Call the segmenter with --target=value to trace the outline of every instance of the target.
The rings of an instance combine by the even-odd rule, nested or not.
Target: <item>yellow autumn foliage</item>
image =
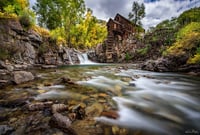
[[[187,62],[189,64],[200,64],[200,54],[195,54],[194,57],[189,58]]]
[[[9,13],[11,14],[5,13],[0,12],[0,18],[10,18],[17,19],[19,17],[14,13]]]
[[[49,37],[50,36],[50,32],[48,30],[37,25],[33,25],[32,28],[32,29],[42,36],[45,37]]]
[[[194,32],[192,32],[190,33],[185,36],[180,40],[179,40],[172,45],[172,46],[167,49],[167,54],[172,55],[179,56],[177,55],[182,55],[189,52],[192,49],[198,47],[196,46],[197,44],[200,40],[200,33]]]
[[[185,55],[189,56],[188,60],[187,61],[188,64],[195,64],[200,63],[200,22],[192,22],[181,29],[177,34],[176,42],[166,50],[165,54],[167,55],[176,56],[181,56]]]
[[[19,4],[22,10],[23,10],[29,6],[29,4],[28,0],[15,0],[15,3]]]

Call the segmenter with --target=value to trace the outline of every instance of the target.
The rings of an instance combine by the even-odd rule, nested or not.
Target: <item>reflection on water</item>
[[[113,66],[95,66],[74,66],[62,67],[54,71],[54,70],[39,71],[39,75],[42,79],[41,83],[39,80],[34,83],[32,87],[19,86],[18,88],[10,88],[9,90],[1,92],[1,96],[7,93],[7,99],[12,98],[12,95],[22,94],[32,96],[34,100],[57,99],[73,99],[83,101],[92,97],[94,99],[95,95],[90,95],[82,89],[71,88],[65,85],[49,85],[58,78],[64,75],[67,76],[78,84],[91,87],[98,93],[107,93],[113,100],[116,104],[120,118],[114,119],[108,118],[103,116],[95,118],[97,121],[130,129],[131,130],[141,130],[151,134],[185,134],[186,131],[194,130],[200,133],[200,99],[199,101],[200,93],[200,78],[186,75],[171,73],[157,73],[132,69],[125,69]],[[16,97],[20,99],[20,96]]]

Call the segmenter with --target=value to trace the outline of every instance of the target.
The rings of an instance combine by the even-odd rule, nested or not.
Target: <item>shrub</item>
[[[200,64],[200,54],[195,54],[194,57],[190,58],[189,59],[187,62],[189,64]]]
[[[24,14],[20,16],[19,19],[21,25],[25,28],[30,28],[32,24],[31,25],[31,21],[30,18],[28,14]]]
[[[38,49],[39,49],[38,52],[39,50],[39,54],[43,54],[47,52],[48,52],[49,48],[49,46],[48,45],[44,43],[45,44],[40,45]]]
[[[15,11],[15,7],[13,5],[9,5],[6,7],[4,7],[4,11],[9,14],[16,12]]]
[[[32,29],[43,37],[49,37],[50,35],[50,34],[49,30],[46,29],[36,25],[34,25],[33,24]]]
[[[15,45],[16,44],[4,44],[0,46],[0,59],[2,60],[9,59],[13,57],[13,55],[17,54],[20,50],[20,47]]]
[[[183,39],[181,40],[179,40],[173,44],[170,48],[167,49],[167,53],[170,55],[176,55],[176,56],[185,54],[186,53],[192,53],[194,54],[193,50],[197,50],[194,48],[198,48],[197,47],[200,42],[200,34],[198,33],[192,32],[189,34],[185,35]]]
[[[131,59],[131,55],[128,53],[126,53],[125,58],[126,62],[127,61]]]
[[[0,60],[5,60],[9,58],[10,57],[8,51],[5,49],[1,47],[0,48]]]
[[[9,13],[11,14],[0,12],[0,18],[12,18],[17,19],[17,15],[14,13]]]
[[[198,22],[193,22],[187,25],[181,29],[180,30],[177,34],[177,40],[185,39],[184,38],[184,37],[193,32],[197,33],[198,32],[199,34],[200,30],[200,23]]]
[[[27,10],[22,11],[19,17],[20,24],[26,29],[32,28],[30,27],[33,26],[35,23],[35,16],[34,12],[30,11],[32,10],[27,9]]]
[[[146,55],[149,49],[150,49],[150,45],[148,45],[144,48],[138,49],[137,52],[138,53],[141,55]]]

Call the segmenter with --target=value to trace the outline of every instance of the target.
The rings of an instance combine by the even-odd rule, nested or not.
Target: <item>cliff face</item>
[[[34,47],[38,46],[42,43],[42,39],[38,34],[33,31],[29,31],[25,32],[18,21],[14,19],[0,19],[0,34],[1,32],[0,38],[0,42],[1,50],[2,54],[1,59],[6,60],[4,59],[9,59],[18,64],[22,64],[24,62],[28,63],[33,64],[36,57],[36,52],[34,48]]]
[[[24,31],[18,20],[14,19],[0,19],[0,51],[1,53],[0,60],[8,60],[12,63],[17,64],[31,64],[29,65],[38,64],[56,65],[61,64],[69,64],[70,62],[68,57],[72,55],[72,61],[75,63],[79,63],[78,58],[73,50],[71,50],[65,47],[57,47],[56,42],[48,37],[43,37],[34,31],[32,30]]]
[[[9,83],[14,81],[15,75],[15,71],[26,70],[34,67],[35,66],[42,65],[45,67],[44,65],[64,65],[74,63],[79,63],[79,59],[78,58],[77,53],[74,49],[70,49],[66,47],[58,46],[57,46],[55,41],[49,37],[43,37],[36,32],[32,30],[24,30],[18,20],[14,19],[5,19],[0,18],[0,86],[6,83]],[[23,72],[22,77],[24,74]]]

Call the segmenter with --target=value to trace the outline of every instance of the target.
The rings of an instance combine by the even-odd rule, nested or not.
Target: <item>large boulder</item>
[[[149,60],[143,64],[142,64],[141,68],[144,70],[154,71],[159,72],[165,72],[172,71],[175,69],[171,68],[176,66],[171,62],[171,60],[163,58],[159,58],[156,60]]]
[[[145,70],[160,72],[178,71],[179,71],[179,67],[181,67],[181,66],[186,64],[188,57],[189,56],[169,56],[167,57],[163,57],[159,58],[156,60],[149,60],[142,65],[141,68]]]
[[[13,80],[16,84],[20,84],[28,81],[34,80],[34,77],[32,73],[31,72],[23,71],[17,71],[13,72],[14,77]]]

